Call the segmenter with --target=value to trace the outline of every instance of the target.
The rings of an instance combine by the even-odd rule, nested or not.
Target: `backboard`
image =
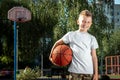
[[[21,7],[14,7],[8,11],[8,19],[13,21],[20,22],[24,22],[32,20],[31,19],[31,13],[27,8]]]

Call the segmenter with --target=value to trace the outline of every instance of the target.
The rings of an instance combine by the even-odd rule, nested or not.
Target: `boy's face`
[[[87,32],[90,27],[92,24],[92,17],[88,16],[80,15],[77,21],[77,23],[79,26],[79,30],[83,32]]]

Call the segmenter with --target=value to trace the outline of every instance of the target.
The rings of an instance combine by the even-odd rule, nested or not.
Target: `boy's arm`
[[[61,39],[57,41],[56,42],[53,46],[50,53],[49,60],[52,61],[51,54],[53,52],[54,48],[58,46],[59,45],[65,44],[64,43],[62,39]]]
[[[96,49],[92,49],[91,53],[93,62],[93,68],[94,72],[93,76],[93,80],[98,80],[98,61],[96,53]]]

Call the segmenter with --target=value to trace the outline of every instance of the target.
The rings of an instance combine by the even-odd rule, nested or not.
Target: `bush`
[[[40,73],[41,69],[40,71],[39,67],[37,67],[34,69],[32,69],[28,67],[27,66],[24,70],[19,72],[19,74],[17,74],[17,80],[29,80],[38,79],[36,78],[40,77],[41,74]]]

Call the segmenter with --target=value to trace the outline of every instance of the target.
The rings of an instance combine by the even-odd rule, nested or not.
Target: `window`
[[[119,12],[117,12],[117,15],[119,15]]]

